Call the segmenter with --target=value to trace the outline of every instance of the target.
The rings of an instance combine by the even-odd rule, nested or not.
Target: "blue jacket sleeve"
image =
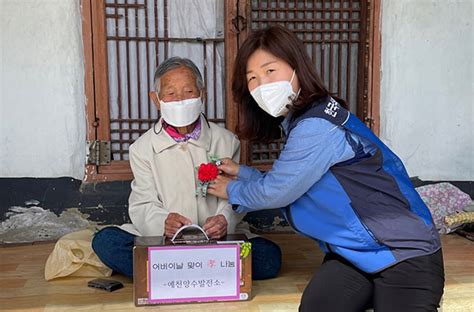
[[[271,170],[265,174],[258,176],[246,173],[241,175],[247,177],[251,176],[256,179],[240,179],[240,171],[237,181],[231,181],[227,187],[229,202],[234,205],[238,205],[236,212],[246,212],[267,209],[285,207],[299,198],[315,183],[323,176],[332,165],[352,158],[354,153],[345,137],[345,130],[335,126],[328,121],[318,118],[309,118],[300,122],[291,132],[279,158],[275,161]]]
[[[255,180],[262,177],[263,173],[256,169],[245,165],[240,165],[240,168],[237,176],[239,180],[246,181]]]

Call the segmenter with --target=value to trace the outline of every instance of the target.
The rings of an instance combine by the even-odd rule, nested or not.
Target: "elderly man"
[[[229,131],[207,120],[201,113],[204,94],[204,85],[202,77],[196,65],[189,59],[174,57],[165,61],[156,69],[154,83],[156,92],[150,92],[150,96],[161,114],[161,118],[155,125],[132,144],[129,149],[131,166],[134,176],[129,202],[129,213],[132,224],[125,224],[120,227],[107,227],[98,232],[93,239],[92,246],[99,258],[108,266],[116,272],[132,277],[133,273],[132,247],[135,236],[162,236],[172,237],[181,226],[191,224],[199,224],[211,238],[219,238],[229,233],[250,233],[241,221],[244,215],[235,213],[228,202],[211,195],[204,196],[196,195],[197,182],[196,167],[203,163],[207,163],[209,156],[228,157],[239,162],[240,144],[237,138]],[[249,240],[252,244],[252,266],[254,279],[264,279],[276,276],[281,266],[281,252],[279,247],[272,242],[260,237],[254,237]]]

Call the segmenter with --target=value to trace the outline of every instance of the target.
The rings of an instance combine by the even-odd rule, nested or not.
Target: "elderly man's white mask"
[[[178,101],[164,102],[160,99],[160,111],[162,116],[166,123],[173,126],[178,127],[182,127],[190,125],[198,119],[201,112],[203,104],[200,96],[196,98],[194,98]]]

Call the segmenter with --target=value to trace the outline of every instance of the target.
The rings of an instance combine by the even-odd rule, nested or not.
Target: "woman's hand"
[[[209,185],[207,189],[207,193],[211,195],[213,195],[222,199],[228,199],[227,188],[228,183],[231,181],[231,178],[222,175],[218,175],[216,179],[212,182]]]
[[[240,168],[240,165],[229,158],[222,158],[224,159],[220,159],[221,163],[218,167],[218,169],[222,171],[226,175],[233,179],[236,179]]]

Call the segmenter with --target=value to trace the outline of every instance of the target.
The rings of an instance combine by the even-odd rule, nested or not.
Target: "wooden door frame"
[[[97,124],[96,122],[94,78],[93,50],[92,9],[92,0],[81,0],[82,32],[84,55],[84,79],[85,99],[86,121],[87,130],[86,135],[86,141],[92,141],[97,139],[96,128]],[[83,182],[87,183],[96,181],[97,176],[97,167],[94,165],[90,165],[86,163],[85,166],[85,174]]]
[[[382,42],[381,35],[381,20],[382,8],[381,4],[382,0],[371,0],[369,4],[370,23],[368,32],[369,36],[368,41],[369,46],[368,61],[368,75],[367,112],[367,116],[369,119],[369,126],[374,133],[378,136],[380,135],[380,94],[381,72],[381,46]]]
[[[234,67],[236,55],[239,47],[248,34],[249,26],[244,16],[248,16],[250,12],[250,8],[245,0],[226,0],[224,5],[225,17],[224,21],[225,43],[225,61],[226,75],[225,79],[226,93],[226,128],[235,133],[239,120],[239,110],[237,104],[233,101],[232,88],[232,72]],[[241,149],[240,162],[245,164],[249,163],[249,158],[250,154],[248,142],[245,140],[241,140]]]
[[[110,141],[111,135],[106,126],[101,127],[98,125],[110,125],[109,107],[98,107],[96,103],[106,103],[108,99],[107,48],[106,50],[107,41],[106,37],[102,35],[106,32],[105,20],[101,15],[105,15],[105,0],[81,0],[81,5],[84,54],[85,78],[85,87],[87,130],[87,141],[100,140]],[[114,161],[110,166],[102,166],[99,174],[98,166],[86,164],[85,171],[84,183],[124,180],[130,180],[134,178],[128,161]]]

